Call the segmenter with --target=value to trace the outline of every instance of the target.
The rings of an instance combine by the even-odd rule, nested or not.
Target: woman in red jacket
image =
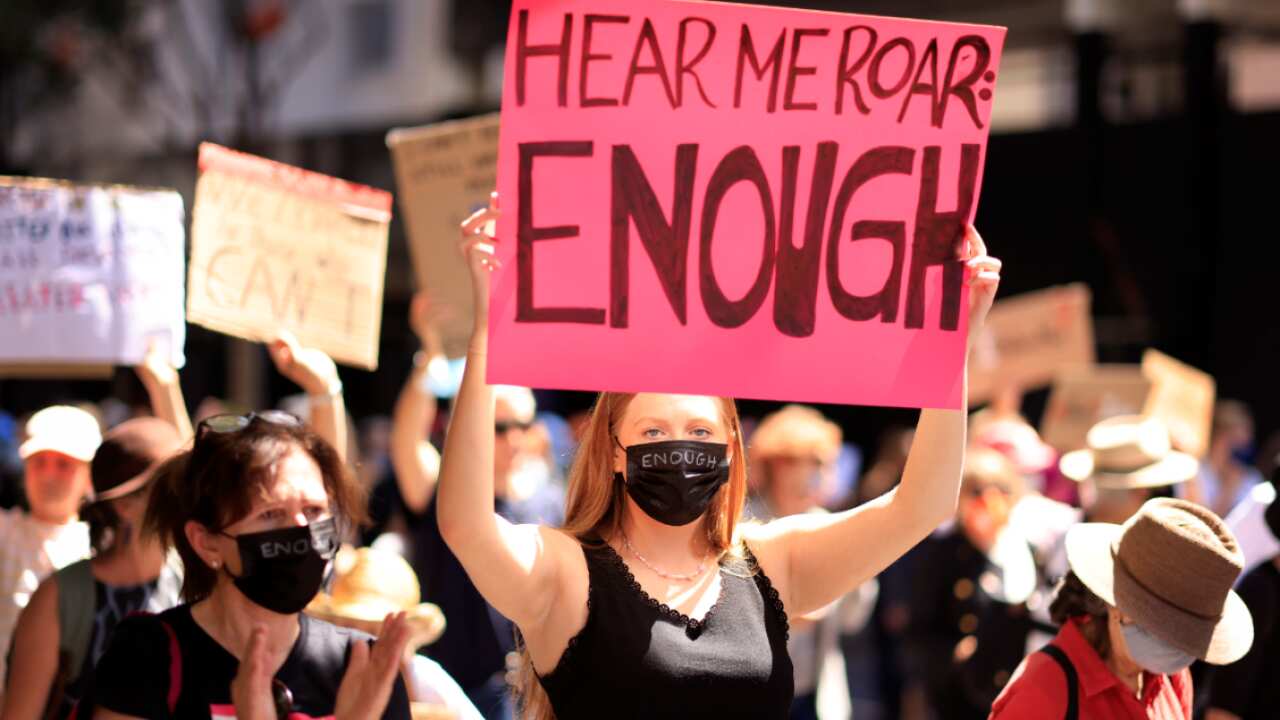
[[[993,706],[991,720],[1123,719],[1188,720],[1192,717],[1192,685],[1188,668],[1197,657],[1213,664],[1226,664],[1242,656],[1252,644],[1253,628],[1249,611],[1231,588],[1244,562],[1234,537],[1217,516],[1200,506],[1182,500],[1153,499],[1122,526],[1102,523],[1079,524],[1066,537],[1070,573],[1060,586],[1050,611],[1054,620],[1063,626],[1052,644],[1026,658]]]

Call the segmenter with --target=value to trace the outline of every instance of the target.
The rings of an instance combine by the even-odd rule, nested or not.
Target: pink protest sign
[[[497,229],[502,268],[493,280],[488,381],[549,388],[693,393],[769,399],[919,407],[960,406],[968,299],[954,245],[975,212],[1004,29],[752,6],[669,1],[515,0],[508,34],[498,176],[503,214]]]

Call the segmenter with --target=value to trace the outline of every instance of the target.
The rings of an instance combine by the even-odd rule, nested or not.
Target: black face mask
[[[252,602],[280,614],[298,613],[314,598],[323,584],[328,566],[337,549],[337,534],[334,519],[327,519],[304,526],[298,526],[236,536],[242,567],[240,576],[231,575],[236,587]]]
[[[703,515],[718,490],[728,481],[729,465],[726,444],[695,441],[665,441],[635,445],[625,448],[627,458],[625,478],[627,492],[645,513],[658,522],[673,526],[687,525]]]

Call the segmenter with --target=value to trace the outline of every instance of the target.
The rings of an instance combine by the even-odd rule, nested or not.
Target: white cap
[[[54,451],[85,462],[91,461],[102,439],[100,425],[91,414],[78,408],[69,406],[51,406],[34,414],[26,425],[27,440],[19,447],[19,455],[24,460],[40,452]]]

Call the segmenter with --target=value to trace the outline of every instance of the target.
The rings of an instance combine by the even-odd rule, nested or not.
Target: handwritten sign
[[[430,293],[433,302],[447,306],[451,312],[439,321],[446,354],[452,357],[464,356],[473,325],[473,306],[470,278],[463,256],[458,251],[458,225],[471,213],[487,205],[490,192],[496,187],[499,117],[497,113],[414,128],[393,129],[387,136],[396,172],[400,208],[404,216],[410,240],[410,249],[419,285]]]
[[[1142,357],[1142,372],[1153,383],[1143,413],[1162,419],[1169,429],[1175,447],[1198,458],[1204,457],[1208,451],[1216,393],[1216,383],[1212,376],[1156,350],[1148,349]]]
[[[182,310],[184,266],[184,212],[182,198],[176,191],[109,185],[82,185],[48,179],[0,177],[0,376],[102,376],[111,365],[139,364],[153,341],[166,348],[175,367],[184,365],[185,327]]]
[[[622,4],[588,0],[513,2],[507,45],[499,162],[501,271],[496,275],[491,295],[489,381],[544,387],[717,394],[759,398],[904,406],[959,407],[968,303],[955,247],[976,206],[1004,29],[752,6],[655,0]]]
[[[321,349],[338,362],[369,369],[376,369],[391,201],[389,193],[206,143],[200,146],[200,177],[197,184],[193,222],[187,317],[190,322],[250,340],[268,340],[284,329],[290,329],[303,345]]]
[[[982,335],[976,342],[970,357],[969,370],[969,402],[978,404],[991,398],[1001,389],[1030,390],[1051,384],[1056,374],[1066,368],[1094,365],[1095,359],[1095,342],[1090,311],[1090,292],[1084,284],[1073,284],[1024,294],[998,301],[991,309]]]
[[[1045,442],[1061,452],[1067,452],[1084,447],[1088,430],[1099,421],[1113,416],[1141,414],[1153,384],[1138,365],[1106,364],[1063,371],[1054,381],[1041,424],[1041,435]]]

